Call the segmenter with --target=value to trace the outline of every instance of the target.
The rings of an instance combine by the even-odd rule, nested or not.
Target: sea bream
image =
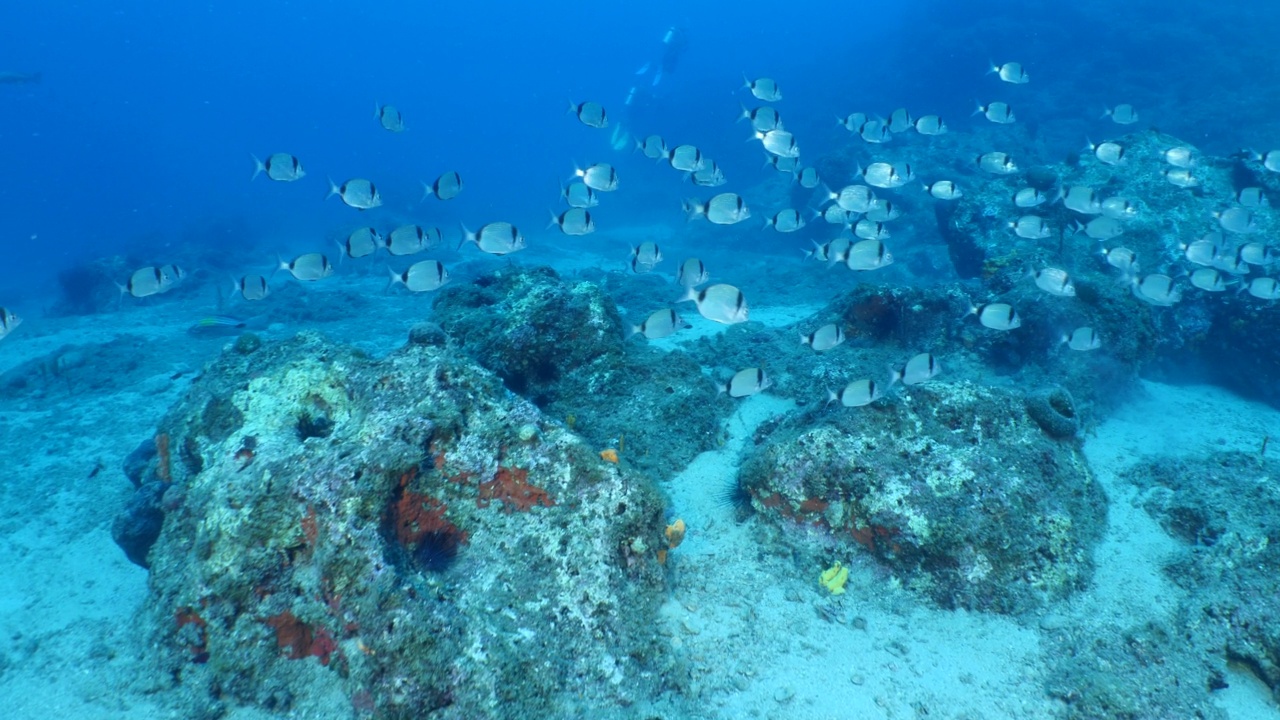
[[[443,264],[436,260],[424,260],[413,264],[401,274],[388,267],[391,279],[388,287],[398,283],[405,286],[411,292],[424,292],[436,290],[449,282],[449,275]]]
[[[22,322],[22,318],[8,308],[0,307],[0,340],[12,333]]]
[[[640,334],[649,339],[660,339],[668,337],[681,330],[692,326],[685,321],[671,307],[652,312],[641,324],[632,326],[629,336]]]
[[[769,228],[771,227],[778,232],[785,233],[794,232],[804,227],[806,223],[800,212],[794,209],[786,209],[780,211],[773,216],[766,219],[764,227]]]
[[[684,209],[689,221],[703,216],[712,223],[720,225],[732,225],[747,219],[751,216],[750,210],[743,199],[735,193],[721,193],[713,197],[704,204],[693,198],[684,202]]]
[[[754,132],[766,133],[771,131],[784,129],[783,123],[777,111],[769,106],[764,106],[753,109],[748,109],[742,105],[742,112],[738,119],[748,119],[751,123]]]
[[[763,391],[771,386],[771,381],[761,368],[749,368],[738,371],[728,382],[718,388],[721,392],[726,393],[731,397],[738,398],[751,396]]]
[[[973,115],[982,114],[990,121],[999,124],[1009,124],[1015,122],[1016,118],[1010,106],[1006,103],[998,101],[994,101],[986,105],[978,104],[976,109]]]
[[[803,167],[796,176],[801,187],[808,189],[815,189],[821,182],[821,178],[815,167]]]
[[[919,134],[929,136],[943,135],[949,130],[942,118],[937,115],[927,115],[915,120],[914,127]]]
[[[887,126],[892,133],[898,133],[905,132],[914,128],[914,121],[909,112],[906,108],[897,108],[891,114]]]
[[[581,179],[583,183],[590,189],[601,192],[611,192],[617,190],[619,182],[617,172],[609,163],[596,163],[584,169],[575,169],[575,176]]]
[[[300,281],[313,282],[328,277],[333,274],[334,268],[326,256],[320,253],[308,253],[298,256],[290,262],[280,258],[277,270],[288,270],[294,278]]]
[[[894,257],[879,239],[865,239],[851,245],[846,252],[844,259],[847,268],[856,271],[868,271],[886,267],[894,262]]]
[[[1067,335],[1064,335],[1061,339],[1061,343],[1066,344],[1071,350],[1085,352],[1095,350],[1101,347],[1101,339],[1091,327],[1084,326],[1077,328]]]
[[[844,342],[846,338],[845,334],[841,326],[835,323],[829,323],[806,335],[801,333],[799,337],[800,343],[808,346],[817,352],[824,352],[838,346]]]
[[[366,257],[375,253],[384,243],[383,237],[374,227],[363,227],[352,231],[345,240],[337,242],[343,256],[355,259]]]
[[[400,111],[392,105],[375,105],[375,117],[384,129],[396,133],[403,132],[405,128],[403,117]]]
[[[980,169],[986,172],[999,175],[1006,175],[1013,174],[1018,172],[1018,167],[1014,160],[1007,153],[995,151],[982,154],[976,158],[976,162]]]
[[[746,298],[737,287],[726,284],[716,284],[700,291],[689,287],[679,302],[691,301],[695,303],[700,314],[706,319],[723,324],[733,324],[745,322],[749,319],[749,309]]]
[[[251,181],[264,172],[269,179],[282,182],[291,182],[300,179],[306,175],[298,158],[286,153],[276,153],[269,156],[265,162],[254,155],[250,155],[255,163],[255,169]]]
[[[705,159],[700,149],[692,145],[684,144],[671,149],[667,154],[666,158],[673,169],[684,172],[696,172],[704,167]]]
[[[987,74],[997,74],[1002,81],[1014,84],[1027,84],[1030,80],[1029,76],[1025,71],[1021,64],[1017,62],[1008,62],[1003,64],[999,64],[991,63]]]
[[[333,183],[332,179],[329,180],[330,189],[326,198],[336,195],[348,206],[361,210],[376,208],[382,205],[382,199],[375,185],[369,180],[358,178],[353,178],[345,182],[340,186]]]
[[[1160,306],[1172,306],[1181,300],[1181,294],[1172,277],[1161,274],[1150,274],[1140,278],[1134,277],[1132,281],[1132,293],[1139,299],[1150,304]]]
[[[267,277],[257,274],[250,274],[237,279],[233,278],[233,292],[240,294],[246,301],[259,301],[265,299],[270,293]]]
[[[881,384],[872,379],[863,379],[850,382],[845,387],[838,391],[828,391],[828,397],[827,404],[838,400],[845,407],[859,407],[868,405],[883,396],[884,392]]]
[[[1102,118],[1109,118],[1114,122],[1118,124],[1125,125],[1137,123],[1139,118],[1137,112],[1132,105],[1126,104],[1121,104],[1111,108],[1105,109]]]
[[[800,150],[793,134],[785,130],[773,130],[766,132],[754,132],[753,138],[760,140],[765,150],[770,154],[788,158],[797,158],[800,154]]]
[[[1007,225],[1019,237],[1026,239],[1044,239],[1052,236],[1052,230],[1041,216],[1034,215],[1024,215],[1013,221],[1009,221]]]
[[[462,240],[459,245],[459,249],[467,243],[473,243],[483,252],[494,255],[502,256],[516,252],[526,247],[525,238],[515,226],[507,222],[493,222],[480,227],[478,231],[473,232],[462,225]]]
[[[769,78],[760,78],[753,80],[747,78],[744,73],[744,88],[750,90],[751,94],[758,99],[767,102],[776,102],[782,100],[782,94],[778,85],[775,81]]]
[[[1270,277],[1255,277],[1246,285],[1241,287],[1254,297],[1265,300],[1275,300],[1280,299],[1280,281]]]
[[[587,208],[596,207],[599,202],[598,194],[584,183],[580,181],[576,181],[561,189],[561,196],[570,207]]]
[[[955,200],[963,197],[963,193],[960,189],[953,181],[947,180],[941,180],[930,184],[922,184],[923,189],[936,199],[945,200]]]
[[[1052,267],[1046,267],[1038,270],[1029,270],[1029,274],[1034,280],[1037,287],[1051,295],[1059,297],[1068,297],[1075,296],[1076,290],[1067,272],[1061,269]]]
[[[587,209],[572,207],[558,215],[552,212],[547,228],[558,227],[565,235],[578,236],[586,235],[595,231],[596,227],[593,219]]]
[[[141,298],[163,293],[175,282],[175,278],[163,267],[158,268],[149,266],[135,270],[125,284],[116,283],[122,296],[128,294],[136,298]]]
[[[1030,187],[1026,187],[1018,190],[1013,197],[1013,202],[1016,207],[1023,208],[1029,208],[1036,207],[1048,201],[1048,197],[1043,192],[1038,189]]]
[[[660,135],[650,135],[643,139],[636,139],[636,149],[640,151],[645,157],[655,160],[665,158],[667,155],[668,149],[664,140]]]
[[[608,127],[607,113],[604,107],[598,103],[588,101],[576,104],[570,101],[566,113],[573,113],[582,124],[594,128],[603,128]]]
[[[430,196],[434,196],[440,200],[448,200],[457,196],[463,188],[463,180],[456,171],[448,171],[439,176],[432,184],[423,183],[424,193],[420,202]]]
[[[709,160],[704,162],[704,167],[691,173],[690,179],[693,184],[702,187],[718,187],[726,184],[726,179],[721,169],[714,161]]]
[[[701,284],[707,282],[710,278],[709,272],[701,260],[697,258],[689,258],[682,263],[678,272],[676,280],[678,284],[685,288],[694,288]]]
[[[638,274],[650,272],[663,258],[660,248],[654,241],[643,241],[640,245],[631,247],[628,264],[632,271]]]
[[[981,324],[988,328],[1001,331],[1013,330],[1021,326],[1021,319],[1011,305],[1003,303],[990,303],[979,306],[971,306],[967,314],[977,316]]]
[[[891,386],[899,381],[908,386],[919,384],[927,381],[937,376],[943,370],[934,355],[926,352],[918,354],[910,359],[901,370],[892,368]]]

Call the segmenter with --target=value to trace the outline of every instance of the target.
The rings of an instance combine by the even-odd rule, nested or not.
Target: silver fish
[[[646,273],[652,270],[663,258],[660,248],[655,242],[646,241],[637,246],[631,247],[629,265],[635,273]]]
[[[846,338],[844,331],[839,324],[831,323],[821,327],[807,335],[801,334],[799,339],[801,343],[810,347],[817,352],[824,352],[842,344]]]
[[[814,189],[821,183],[821,179],[816,168],[810,167],[804,167],[799,172],[797,178],[801,187],[808,189]]]
[[[1177,168],[1162,170],[1162,174],[1166,181],[1178,187],[1187,188],[1198,187],[1201,183],[1200,178],[1189,169]]]
[[[1076,291],[1067,272],[1058,268],[1047,267],[1030,273],[1038,287],[1051,295],[1062,297],[1075,296]]]
[[[344,182],[341,186],[335,185],[331,179],[329,180],[330,190],[326,198],[336,195],[348,206],[361,210],[371,209],[382,205],[381,196],[373,183],[364,179],[354,178]]]
[[[599,199],[594,190],[593,190],[581,181],[570,184],[568,187],[562,188],[561,195],[568,205],[572,207],[585,208],[595,207],[599,204]]]
[[[636,141],[637,149],[640,150],[645,157],[656,160],[667,157],[668,151],[665,142],[661,136],[655,135],[650,135],[642,140],[638,139]]]
[[[437,290],[449,281],[449,275],[443,264],[436,260],[424,260],[413,264],[401,274],[389,268],[392,284],[398,283],[404,285],[410,292],[423,292]]]
[[[998,101],[994,101],[984,105],[979,104],[974,114],[983,114],[989,121],[999,124],[1009,124],[1015,122],[1016,118],[1010,106],[1006,103]]]
[[[233,278],[233,292],[239,293],[246,301],[258,301],[267,297],[270,292],[267,278],[258,274],[248,274],[237,280]]]
[[[687,288],[694,288],[708,281],[710,277],[708,272],[705,266],[701,260],[697,258],[689,258],[682,263],[677,275],[677,281],[680,286]]]
[[[976,161],[981,170],[994,174],[1005,175],[1017,173],[1018,168],[1012,157],[1006,153],[997,151],[985,153],[979,156]]]
[[[765,221],[765,228],[773,227],[777,232],[787,233],[796,231],[804,227],[806,223],[800,213],[794,209],[786,209],[780,211]]]
[[[1109,117],[1113,122],[1123,125],[1133,124],[1139,121],[1138,114],[1131,104],[1120,104],[1112,108],[1106,109],[1102,117],[1105,118]]]
[[[1102,213],[1102,202],[1093,189],[1087,186],[1070,186],[1062,196],[1062,201],[1065,207],[1072,211],[1087,215],[1097,215]]]
[[[175,280],[162,268],[148,266],[137,270],[132,273],[126,284],[116,284],[122,294],[128,294],[136,298],[146,297],[165,292]]]
[[[685,202],[684,207],[689,221],[703,216],[714,224],[725,225],[731,225],[747,219],[751,216],[750,210],[743,199],[735,193],[722,193],[712,197],[707,203],[700,203],[696,200],[689,200]]]
[[[839,237],[823,244],[819,244],[813,240],[814,250],[805,251],[805,258],[811,257],[818,261],[827,263],[831,265],[846,262],[848,252],[853,243],[849,238]]]
[[[1210,233],[1199,239],[1181,246],[1187,260],[1195,264],[1208,267],[1214,265],[1220,253],[1223,239],[1220,233]]]
[[[308,253],[299,256],[291,261],[279,260],[278,270],[288,270],[298,281],[317,281],[333,274],[334,269],[327,257],[320,253]]]
[[[463,188],[463,180],[455,170],[444,173],[429,185],[423,181],[424,192],[422,200],[433,194],[438,200],[448,200],[457,196]]]
[[[618,176],[616,170],[610,165],[606,163],[598,163],[583,169],[576,169],[575,174],[588,188],[601,192],[611,192],[616,190],[618,186]]]
[[[384,244],[384,240],[377,230],[371,227],[364,227],[351,232],[346,239],[338,243],[340,248],[344,255],[354,259],[369,256],[376,252],[378,248]]]
[[[881,240],[888,239],[891,235],[889,230],[882,222],[878,222],[866,216],[855,223],[853,229],[855,235],[860,238],[866,240]]]
[[[1262,266],[1266,266],[1274,263],[1280,259],[1280,251],[1279,251],[1260,242],[1250,242],[1242,245],[1239,249],[1239,253],[1242,260],[1251,265]]]
[[[703,187],[718,187],[724,185],[726,181],[724,174],[717,164],[713,161],[706,161],[703,168],[693,172],[690,177],[693,184]]]
[[[255,165],[255,170],[251,179],[255,179],[259,175],[265,173],[269,179],[282,182],[290,182],[298,180],[306,175],[299,160],[295,156],[285,153],[276,153],[269,156],[265,162],[252,155]]]
[[[22,318],[8,308],[0,307],[0,340],[12,333],[22,322]]]
[[[1195,166],[1196,162],[1194,158],[1194,149],[1186,146],[1177,146],[1164,151],[1163,156],[1164,160],[1169,164],[1177,168],[1185,169],[1189,169]]]
[[[914,122],[909,113],[905,108],[898,108],[891,113],[888,125],[890,132],[897,133],[905,132],[914,128]]]
[[[405,128],[402,115],[398,109],[390,105],[382,105],[380,106],[375,106],[375,116],[383,128],[389,131],[398,133],[403,131]]]
[[[1125,148],[1118,143],[1112,142],[1104,142],[1096,144],[1089,142],[1086,147],[1092,152],[1097,159],[1105,164],[1112,165],[1119,165],[1124,163],[1125,159]]]
[[[686,144],[678,146],[670,150],[667,156],[668,161],[672,168],[684,172],[695,172],[703,168],[705,163],[705,158],[698,147]]]
[[[1101,347],[1101,340],[1092,327],[1085,326],[1074,329],[1069,335],[1063,336],[1062,340],[1071,350],[1080,351],[1090,351],[1095,350]]]
[[[885,223],[896,219],[902,215],[902,211],[899,206],[886,199],[876,199],[868,210],[865,216],[866,220],[879,223]]]
[[[920,353],[910,359],[902,369],[893,371],[891,385],[900,381],[905,385],[916,385],[927,381],[937,376],[942,370],[940,364],[931,353]]]
[[[943,200],[954,200],[963,197],[963,194],[959,187],[952,181],[948,180],[942,180],[929,184],[924,184],[923,187],[932,197]]]
[[[838,192],[827,191],[827,200],[833,200],[841,209],[854,213],[864,213],[869,210],[876,197],[870,187],[865,185],[847,185]]]
[[[1116,248],[1102,249],[1100,252],[1103,256],[1109,265],[1118,269],[1127,274],[1137,273],[1138,266],[1136,253],[1130,249],[1125,247],[1114,247]]]
[[[800,151],[794,137],[790,132],[783,130],[772,130],[764,133],[756,132],[754,137],[760,140],[766,151],[774,155],[790,158],[799,157]]]
[[[1016,62],[1008,62],[1000,65],[991,64],[988,74],[997,74],[1002,81],[1014,84],[1024,84],[1028,83],[1030,79],[1020,63]]]
[[[863,124],[869,120],[864,113],[852,113],[842,118],[836,117],[836,123],[852,133],[858,133]]]
[[[1123,234],[1125,229],[1121,221],[1111,217],[1101,216],[1094,218],[1082,227],[1088,237],[1101,241],[1113,239]]]
[[[565,235],[578,236],[586,235],[595,231],[596,227],[593,219],[587,209],[571,207],[557,216],[553,212],[547,228],[558,227]]]
[[[746,298],[737,287],[725,284],[716,284],[700,291],[690,287],[680,301],[694,301],[699,312],[706,319],[723,324],[733,324],[745,322],[749,319],[749,309]]]
[[[1151,274],[1140,278],[1134,278],[1132,288],[1134,295],[1145,302],[1159,306],[1172,306],[1181,300],[1181,294],[1172,277],[1161,274]]]
[[[1244,207],[1232,207],[1214,214],[1221,227],[1228,232],[1236,234],[1252,234],[1259,230],[1255,217],[1249,209]]]
[[[862,140],[868,143],[875,144],[880,144],[888,142],[892,139],[892,134],[887,124],[883,120],[877,119],[869,119],[859,128],[858,133]]]
[[[1035,215],[1025,215],[1007,224],[1013,230],[1017,236],[1027,239],[1044,239],[1052,236],[1052,231],[1042,217]]]
[[[859,214],[845,209],[837,205],[831,205],[821,211],[819,214],[827,223],[835,225],[842,225],[852,227],[853,222],[857,219]]]
[[[668,337],[678,331],[692,326],[681,318],[673,309],[668,308],[652,312],[640,325],[632,326],[630,335],[641,334],[648,339],[660,339]]]
[[[515,226],[506,222],[493,222],[480,227],[478,231],[472,232],[462,225],[463,238],[458,248],[469,242],[476,244],[481,251],[486,253],[500,256],[516,252],[526,247],[525,238]]]
[[[771,386],[771,381],[761,368],[748,368],[737,372],[725,385],[721,386],[720,390],[735,398],[746,397],[759,393]]]
[[[761,133],[784,129],[780,116],[776,110],[769,106],[764,106],[753,109],[747,109],[744,105],[739,120],[748,119],[751,123],[753,131]]]
[[[396,228],[385,237],[385,247],[392,256],[404,256],[416,254],[429,248],[429,237],[427,233],[420,225],[404,225]]]
[[[1015,329],[1021,326],[1021,319],[1011,305],[1003,303],[990,303],[980,306],[971,306],[969,313],[976,315],[983,326],[994,330],[1005,331]]]
[[[797,172],[800,166],[798,157],[783,157],[766,153],[764,165],[767,167],[771,167],[780,172],[793,174]]]
[[[1252,279],[1246,287],[1249,294],[1257,298],[1267,300],[1275,300],[1280,299],[1280,281],[1270,277],[1257,277]]]
[[[868,185],[884,189],[891,189],[900,187],[914,178],[914,173],[909,164],[903,164],[899,166],[883,162],[874,162],[864,169],[859,168],[859,173]]]
[[[1235,199],[1241,206],[1251,208],[1266,207],[1270,206],[1270,202],[1262,187],[1246,187],[1238,191],[1235,195]]]
[[[1036,188],[1026,187],[1018,190],[1013,197],[1014,206],[1021,208],[1027,208],[1036,207],[1046,202],[1048,198],[1045,194]]]
[[[1210,292],[1221,292],[1226,290],[1227,285],[1221,274],[1217,269],[1210,267],[1204,267],[1194,270],[1190,275],[1190,281],[1192,285],[1202,290]]]
[[[914,127],[919,134],[929,136],[934,136],[944,134],[948,131],[948,127],[939,115],[927,115],[915,120]]]
[[[872,379],[862,379],[851,382],[839,391],[828,391],[828,403],[838,400],[843,407],[859,407],[868,405],[883,396],[883,390],[880,384]]]
[[[577,104],[570,101],[567,113],[574,113],[581,123],[593,128],[603,128],[608,127],[607,113],[604,107],[598,103],[592,102],[585,102]]]
[[[779,87],[775,81],[769,78],[759,78],[755,80],[748,79],[744,74],[744,88],[749,89],[752,95],[758,99],[767,102],[776,102],[782,100],[782,94]]]
[[[1139,212],[1138,206],[1128,199],[1123,197],[1116,196],[1108,198],[1102,201],[1101,205],[1102,215],[1114,219],[1127,221],[1136,218]]]
[[[894,262],[894,258],[880,240],[872,239],[866,239],[852,244],[845,253],[845,264],[848,269],[856,271],[869,271],[888,266]]]

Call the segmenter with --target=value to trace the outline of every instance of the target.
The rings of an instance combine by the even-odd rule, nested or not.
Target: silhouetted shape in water
[[[10,71],[0,71],[0,84],[33,84],[40,83],[42,79],[42,72],[30,73],[25,73]]]

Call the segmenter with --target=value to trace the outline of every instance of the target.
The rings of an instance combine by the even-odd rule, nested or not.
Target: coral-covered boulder
[[[252,353],[226,352],[210,366],[159,428],[171,450],[155,460],[168,463],[164,527],[149,556],[155,632],[165,670],[190,690],[193,715],[240,703],[285,711],[337,700],[350,712],[384,718],[498,718],[520,709],[523,716],[582,716],[627,702],[662,673],[649,627],[666,582],[655,549],[663,546],[661,500],[644,479],[600,460],[594,449],[503,387],[497,378],[447,349],[411,343],[381,361],[305,333],[290,341],[264,344]]]
[[[903,582],[946,606],[1016,613],[1066,595],[1086,583],[1092,572],[1091,549],[1102,534],[1106,516],[1104,493],[1087,468],[1078,442],[1052,438],[1029,416],[1021,393],[964,383],[916,386],[866,407],[851,409],[836,404],[787,420],[757,438],[757,448],[743,463],[739,482],[767,517],[798,532],[786,533],[796,543],[825,556],[832,542],[844,556],[869,556],[893,570]]]

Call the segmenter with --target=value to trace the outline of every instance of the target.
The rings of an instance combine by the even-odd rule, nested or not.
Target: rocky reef
[[[667,583],[657,549],[665,547],[662,502],[646,478],[600,459],[596,450],[502,386],[502,381],[425,332],[381,361],[307,333],[282,342],[236,344],[211,363],[159,426],[153,452],[139,452],[141,498],[163,514],[163,527],[150,548],[132,548],[151,566],[149,613],[161,668],[185,693],[190,717],[217,717],[235,703],[283,712],[320,703],[349,705],[355,718],[583,716],[655,695],[667,662],[648,628]]]
[[[1021,393],[960,382],[923,384],[872,406],[852,409],[833,404],[769,426],[755,437],[756,449],[743,462],[739,481],[760,511],[793,532],[783,534],[806,551],[844,559],[869,556],[892,571],[900,581],[943,606],[1017,613],[1063,598],[1088,582],[1092,571],[1092,549],[1105,529],[1106,497],[1088,470],[1077,439],[1055,437],[1032,418]]]

